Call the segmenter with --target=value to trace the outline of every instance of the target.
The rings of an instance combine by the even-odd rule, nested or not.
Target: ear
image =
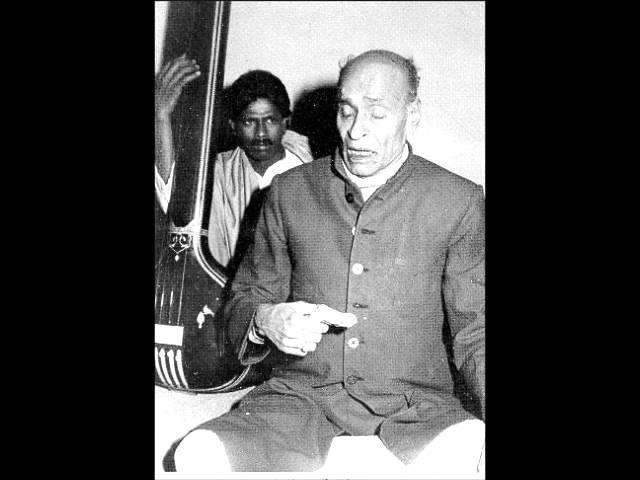
[[[232,133],[235,134],[235,122],[232,121],[234,120],[228,119],[228,123]]]
[[[283,120],[283,124],[286,129],[288,129],[290,128],[290,124],[291,118],[289,115],[289,117],[285,117]]]
[[[421,103],[419,98],[417,98],[407,106],[408,112],[408,122],[412,129],[415,129],[418,125],[421,119]]]

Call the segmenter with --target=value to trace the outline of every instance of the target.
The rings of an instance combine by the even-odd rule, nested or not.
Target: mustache
[[[274,142],[267,138],[268,139],[259,139],[251,141],[250,146],[272,146]]]

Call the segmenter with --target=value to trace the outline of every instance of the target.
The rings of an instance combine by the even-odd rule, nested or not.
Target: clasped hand
[[[297,356],[305,356],[308,352],[315,351],[322,338],[322,334],[326,333],[330,326],[349,328],[357,323],[356,315],[349,313],[344,313],[324,305],[318,305],[299,301],[295,302],[274,304],[263,304],[258,307],[255,319],[255,325],[258,333],[268,338],[280,350],[285,353]]]

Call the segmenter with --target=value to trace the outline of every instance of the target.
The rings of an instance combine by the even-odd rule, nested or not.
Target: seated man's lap
[[[450,427],[475,417],[464,409],[460,401],[453,394],[437,391],[416,391],[406,395],[401,393],[395,394],[368,396],[365,401],[360,401],[339,384],[316,389],[314,396],[333,423],[342,429],[345,433],[355,436],[377,435],[387,449],[405,464],[411,463],[437,435]]]
[[[327,420],[311,397],[303,390],[293,390],[285,383],[277,379],[271,379],[251,391],[227,414],[200,425],[197,430],[210,430],[216,433],[223,443],[233,471],[310,471],[317,470],[323,465],[332,440],[339,431],[332,423]]]
[[[446,429],[462,422],[477,418],[464,409],[460,401],[454,395],[441,392],[424,392],[420,391],[413,394],[407,408],[391,415],[379,426],[378,435],[385,446],[406,464],[411,464],[430,442]]]
[[[411,463],[437,435],[449,427],[474,417],[463,409],[459,401],[451,395],[439,392],[413,395],[402,405],[394,405],[396,412],[371,412],[360,402],[346,395],[344,388],[333,387],[321,395],[319,390],[274,378],[257,387],[250,392],[227,414],[200,425],[197,429],[214,431],[223,443],[233,471],[313,471],[323,467],[333,438],[343,433],[354,435],[378,435],[384,446],[405,464]]]

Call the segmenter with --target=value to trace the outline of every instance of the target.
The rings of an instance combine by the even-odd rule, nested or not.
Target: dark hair
[[[351,56],[347,57],[341,66],[339,76],[338,85],[341,85],[344,77],[355,63],[360,60],[366,58],[375,58],[387,61],[399,67],[406,75],[408,85],[407,102],[411,102],[416,99],[420,80],[413,59],[403,57],[393,52],[386,50],[370,50],[355,57]]]
[[[243,111],[253,102],[259,99],[266,99],[272,102],[276,106],[283,117],[288,117],[291,115],[290,106],[290,100],[284,85],[278,78],[269,72],[262,70],[251,70],[240,76],[231,86],[228,93],[228,100],[231,118],[234,121],[238,120]]]

